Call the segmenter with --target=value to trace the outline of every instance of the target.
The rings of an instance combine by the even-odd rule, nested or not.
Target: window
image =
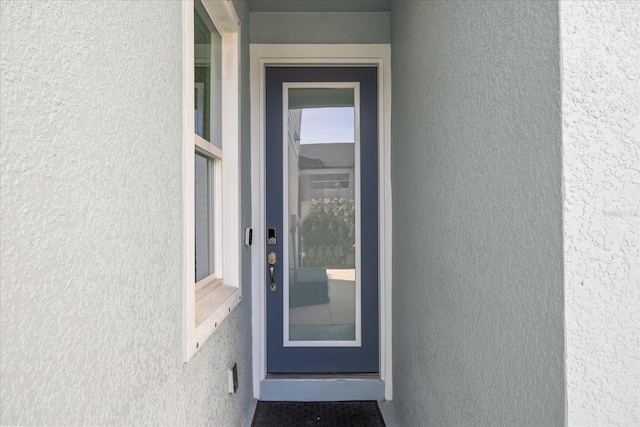
[[[310,186],[312,190],[323,189],[350,189],[350,175],[347,171],[347,173],[338,173],[316,174],[310,174]]]
[[[185,170],[185,316],[184,359],[189,360],[241,300],[240,279],[239,171],[239,22],[231,1],[205,0],[189,0],[184,2],[185,30],[184,86]]]

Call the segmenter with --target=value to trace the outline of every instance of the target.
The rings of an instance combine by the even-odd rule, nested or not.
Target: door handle
[[[271,252],[268,254],[267,261],[269,265],[270,277],[271,284],[270,282],[270,290],[271,292],[275,292],[277,288],[274,278],[274,271],[275,265],[277,262],[277,257],[275,252]]]

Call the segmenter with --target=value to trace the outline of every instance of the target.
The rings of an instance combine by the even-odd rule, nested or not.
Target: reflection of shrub
[[[311,200],[309,215],[302,224],[302,240],[303,250],[306,254],[305,265],[311,267],[353,267],[353,257],[348,255],[353,252],[355,242],[355,202],[351,200],[335,198],[337,199],[315,199]]]

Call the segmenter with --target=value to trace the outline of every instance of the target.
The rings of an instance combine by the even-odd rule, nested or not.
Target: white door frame
[[[384,383],[384,400],[392,400],[392,359],[391,318],[392,300],[391,271],[392,216],[390,167],[391,115],[391,53],[389,44],[341,45],[250,44],[251,112],[251,160],[252,222],[254,229],[254,243],[252,247],[252,330],[253,386],[254,397],[259,399],[261,395],[261,382],[266,378],[266,282],[265,187],[264,143],[265,115],[265,97],[264,70],[267,65],[370,65],[378,67],[379,121],[379,250],[380,378]]]

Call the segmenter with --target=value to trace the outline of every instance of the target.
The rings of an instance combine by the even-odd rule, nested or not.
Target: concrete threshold
[[[267,401],[329,401],[384,400],[384,383],[377,374],[270,374],[261,383],[261,395],[260,400]]]

